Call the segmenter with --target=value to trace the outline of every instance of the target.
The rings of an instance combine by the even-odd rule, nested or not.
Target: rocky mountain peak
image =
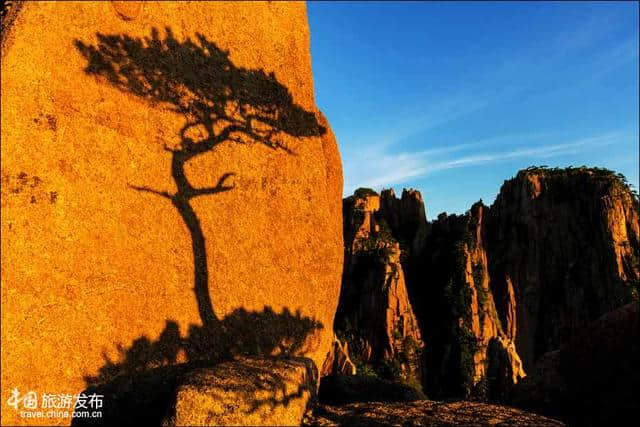
[[[554,350],[591,321],[637,297],[640,274],[640,238],[638,216],[638,198],[622,175],[600,168],[565,168],[530,167],[504,182],[494,203],[487,207],[480,199],[463,215],[442,213],[433,221],[427,222],[423,199],[418,191],[405,189],[399,199],[391,188],[379,194],[362,188],[344,201],[345,235],[354,237],[347,245],[340,306],[338,319],[346,319],[366,305],[370,313],[390,308],[389,298],[373,301],[371,284],[363,287],[362,283],[384,283],[384,277],[396,277],[395,283],[402,283],[397,294],[408,294],[406,306],[411,307],[421,337],[425,344],[421,361],[422,383],[426,393],[434,397],[474,397],[505,400],[541,355]],[[378,253],[379,263],[363,263],[364,253]]]
[[[638,200],[622,175],[600,168],[577,168],[555,169],[536,167],[521,171],[513,178],[505,182],[491,210],[486,230],[490,260],[491,287],[498,299],[498,311],[504,323],[516,316],[516,321],[509,335],[516,334],[517,347],[526,367],[535,362],[541,355],[558,347],[580,327],[609,311],[631,300],[640,277]],[[515,298],[518,304],[514,314],[512,302]]]
[[[358,189],[353,195],[344,200],[345,263],[340,301],[334,327],[348,341],[352,358],[361,369],[377,369],[385,376],[403,379],[407,381],[420,382],[419,363],[419,354],[423,345],[421,336],[409,297],[402,264],[403,252],[400,236],[395,233],[406,216],[402,210],[402,206],[391,190],[385,190],[380,195],[368,189]]]

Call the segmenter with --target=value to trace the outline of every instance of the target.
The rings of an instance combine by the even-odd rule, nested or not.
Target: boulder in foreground
[[[214,367],[194,370],[184,377],[176,392],[174,401],[170,403],[169,409],[163,425],[170,426],[193,425],[205,426],[228,425],[299,425],[306,410],[308,400],[315,395],[316,383],[316,372],[310,359],[290,359],[243,358],[219,364]]]

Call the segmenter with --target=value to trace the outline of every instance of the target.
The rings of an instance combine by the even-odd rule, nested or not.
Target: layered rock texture
[[[477,398],[508,402],[517,385],[542,356],[559,348],[600,316],[636,299],[640,275],[640,237],[638,219],[638,200],[622,176],[604,169],[582,167],[564,169],[530,168],[505,182],[494,204],[490,208],[478,201],[465,215],[440,214],[432,223],[426,220],[421,196],[416,191],[404,191],[400,201],[387,189],[379,195],[370,190],[361,189],[344,201],[346,255],[341,298],[335,327],[340,333],[349,330],[347,319],[371,318],[391,305],[386,300],[375,298],[374,286],[363,287],[362,283],[381,283],[391,269],[383,267],[398,259],[396,277],[401,278],[409,296],[407,302],[419,327],[414,336],[420,336],[424,343],[420,368],[423,390],[431,397]],[[378,256],[381,262],[365,264],[358,258],[368,247],[389,249]],[[544,358],[555,359],[552,352]],[[588,370],[589,362],[580,369]]]
[[[11,388],[40,393],[78,393],[88,386],[183,362],[213,361],[237,355],[305,356],[319,369],[333,342],[332,324],[339,294],[343,257],[341,210],[342,174],[337,146],[326,121],[315,107],[306,12],[304,3],[112,2],[23,2],[3,18],[2,51],[2,369],[2,424],[25,422],[7,402]],[[41,419],[46,424],[71,420]]]
[[[371,191],[363,190],[344,200],[345,246],[345,263],[340,301],[334,327],[349,344],[352,357],[361,368],[369,367],[382,372],[382,376],[420,382],[419,359],[423,344],[415,315],[409,299],[402,266],[400,243],[393,237],[390,223],[411,233],[411,217],[391,216],[400,212],[393,207],[400,202],[390,192],[379,196]],[[402,200],[407,203],[408,196]]]

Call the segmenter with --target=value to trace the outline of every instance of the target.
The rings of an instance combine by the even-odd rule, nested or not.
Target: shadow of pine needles
[[[320,136],[326,131],[317,121],[315,114],[296,104],[289,90],[271,73],[235,66],[225,51],[201,34],[179,42],[168,27],[163,38],[155,27],[150,37],[136,38],[124,34],[114,35],[97,34],[97,44],[92,45],[76,39],[76,48],[87,61],[85,72],[112,87],[145,100],[153,107],[166,108],[181,115],[185,121],[179,132],[180,143],[174,147],[164,146],[170,157],[170,173],[177,190],[173,193],[130,183],[133,190],[154,194],[172,203],[187,226],[192,243],[194,270],[194,291],[202,326],[191,325],[186,336],[181,337],[179,325],[170,319],[156,341],[144,336],[137,338],[128,346],[118,345],[119,358],[112,360],[103,353],[104,363],[97,375],[84,377],[89,391],[105,394],[105,415],[100,423],[160,423],[175,388],[189,371],[199,366],[210,366],[238,355],[259,355],[302,356],[307,336],[324,326],[317,321],[286,309],[276,314],[269,306],[258,313],[239,308],[221,320],[216,316],[209,292],[209,269],[204,235],[197,215],[191,204],[192,199],[233,190],[233,172],[222,172],[216,182],[209,187],[195,187],[186,176],[185,167],[190,160],[216,149],[221,144],[259,144],[289,155],[296,154],[285,143],[286,135],[297,138]],[[283,404],[284,400],[255,401],[256,407],[266,404]],[[74,419],[74,424],[88,422]]]

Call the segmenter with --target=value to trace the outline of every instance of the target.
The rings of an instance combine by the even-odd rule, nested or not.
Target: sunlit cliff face
[[[314,105],[305,4],[132,3],[84,2],[78,4],[26,2],[2,39],[2,159],[2,207],[3,334],[2,381],[23,389],[77,393],[86,387],[85,379],[106,382],[108,375],[189,361],[222,358],[241,353],[306,356],[320,367],[332,343],[331,325],[337,303],[342,267],[341,204],[342,180],[339,154],[329,126]],[[8,411],[2,408],[3,423],[17,422]]]

